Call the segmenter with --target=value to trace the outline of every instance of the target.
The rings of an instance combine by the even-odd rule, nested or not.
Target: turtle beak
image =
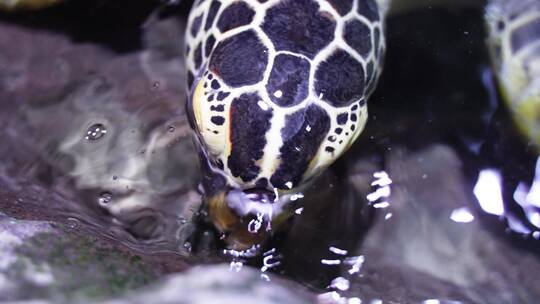
[[[210,196],[206,196],[205,201],[208,205],[209,217],[215,226],[220,232],[229,249],[240,250],[246,250],[251,248],[255,245],[259,245],[265,242],[270,235],[283,228],[285,222],[290,219],[294,213],[290,205],[287,197],[280,198],[273,192],[266,189],[255,188],[250,190],[231,189],[214,194]]]
[[[209,216],[214,225],[222,235],[229,249],[241,251],[246,250],[254,246],[262,243],[267,239],[269,229],[265,228],[270,226],[270,218],[258,216],[250,213],[243,214],[234,208],[231,208],[231,199],[236,200],[235,194],[231,198],[231,193],[221,192],[205,198],[207,205],[208,203]],[[237,201],[234,203],[243,203]]]

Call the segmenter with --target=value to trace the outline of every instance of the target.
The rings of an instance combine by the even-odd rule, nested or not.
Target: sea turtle
[[[203,187],[212,220],[220,232],[230,233],[253,221],[241,220],[246,217],[263,222],[271,222],[282,209],[283,204],[291,199],[346,151],[361,133],[368,119],[367,102],[382,71],[385,51],[385,19],[391,3],[386,0],[201,0],[194,3],[190,13],[185,37],[189,93],[187,111],[191,126],[195,132],[204,176]],[[540,143],[540,81],[540,0],[492,0],[487,4],[485,16],[489,31],[488,41],[493,57],[494,67],[509,106],[516,120],[535,143]],[[250,243],[249,234],[234,238],[232,242],[241,247]]]

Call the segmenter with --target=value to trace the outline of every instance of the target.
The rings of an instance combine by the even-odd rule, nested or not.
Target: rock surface
[[[69,228],[41,221],[17,220],[0,214],[0,248],[2,252],[0,259],[0,301],[4,301],[50,299],[56,302],[64,302],[79,301],[90,298],[101,299],[122,294],[126,291],[155,281],[164,271],[145,262],[139,256],[118,250],[94,237],[79,234]]]

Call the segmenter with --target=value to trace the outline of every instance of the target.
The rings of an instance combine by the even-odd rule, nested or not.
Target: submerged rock
[[[0,249],[2,253],[0,257],[0,301],[51,299],[58,302],[67,302],[89,298],[101,299],[122,294],[127,290],[139,287],[155,280],[162,274],[163,270],[158,267],[152,266],[136,255],[119,250],[91,236],[86,236],[70,231],[70,227],[61,227],[48,222],[38,221],[19,220],[0,214]]]
[[[193,268],[186,273],[169,277],[156,284],[135,292],[123,298],[106,302],[108,304],[139,303],[180,303],[201,304],[212,303],[235,304],[249,304],[253,303],[268,304],[274,304],[285,303],[289,304],[314,303],[315,298],[302,287],[290,282],[268,274],[263,278],[258,270],[243,267],[240,271],[232,271],[228,265],[217,265],[215,266],[201,266]]]
[[[191,139],[187,122],[183,115],[185,97],[183,65],[180,45],[183,29],[177,18],[155,19],[143,26],[143,48],[127,54],[119,54],[98,44],[78,43],[58,32],[0,22],[0,134],[4,143],[0,146],[0,180],[3,191],[25,198],[16,209],[24,216],[34,212],[39,218],[74,216],[93,227],[97,232],[127,243],[142,250],[179,252],[186,256],[190,254],[183,245],[194,228],[188,223],[198,209],[200,197],[196,190],[199,176],[195,152]],[[40,189],[32,198],[25,197],[29,190]],[[15,205],[6,201],[4,209],[14,209]],[[18,41],[17,49],[12,47],[12,41]],[[50,199],[56,202],[51,208]]]

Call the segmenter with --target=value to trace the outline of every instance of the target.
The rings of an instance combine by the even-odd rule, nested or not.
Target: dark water
[[[200,209],[197,162],[183,110],[185,100],[181,37],[189,3],[168,6],[156,1],[125,1],[72,2],[40,12],[0,16],[0,139],[0,211],[15,217],[65,222],[82,231],[115,241],[138,253],[148,255],[169,254],[179,263],[229,262],[233,272],[249,266],[260,268],[263,281],[269,271],[302,283],[320,295],[321,304],[333,297],[337,303],[378,300],[416,303],[432,299],[485,303],[533,303],[540,291],[535,284],[539,272],[540,202],[532,184],[540,179],[537,150],[519,135],[498,95],[484,43],[482,11],[472,9],[451,11],[427,8],[388,20],[388,51],[383,76],[369,106],[370,118],[366,129],[351,151],[320,178],[319,182],[294,203],[297,212],[285,227],[256,252],[228,252]]]

